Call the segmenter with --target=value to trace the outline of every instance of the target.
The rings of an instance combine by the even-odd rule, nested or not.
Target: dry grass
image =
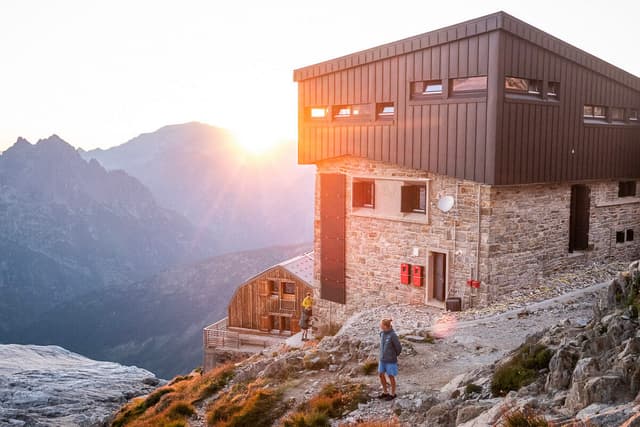
[[[341,427],[400,427],[401,425],[398,419],[394,417],[394,419],[388,420],[374,420],[361,422],[357,423],[343,424],[338,425]]]
[[[240,427],[244,426],[261,427],[271,426],[286,410],[286,406],[282,401],[282,394],[281,390],[266,386],[264,380],[257,380],[249,384],[236,384],[229,390],[219,396],[216,400],[212,402],[207,411],[208,426],[223,427]]]
[[[194,404],[212,395],[224,387],[233,375],[233,365],[224,365],[204,375],[193,374],[186,376],[177,377],[166,386],[161,387],[145,397],[136,399],[121,408],[113,422],[111,427],[177,427],[186,426],[188,419],[195,414]]]
[[[283,422],[284,427],[324,427],[330,425],[329,418],[338,418],[345,414],[357,408],[358,404],[366,402],[368,398],[364,384],[347,383],[338,385],[332,383],[324,386],[322,390],[315,396],[306,402],[302,403],[295,412],[288,416]]]

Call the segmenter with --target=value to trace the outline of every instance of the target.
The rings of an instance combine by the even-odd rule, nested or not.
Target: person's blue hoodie
[[[401,353],[402,347],[397,335],[393,329],[389,330],[380,332],[380,361],[386,363],[397,363],[397,356]]]

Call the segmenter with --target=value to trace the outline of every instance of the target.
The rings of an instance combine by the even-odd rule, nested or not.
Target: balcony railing
[[[230,331],[227,330],[227,323],[228,317],[226,317],[213,324],[208,326],[203,329],[203,344],[205,348],[210,347],[223,347],[240,348],[240,340],[239,333]]]
[[[269,300],[269,312],[273,313],[277,313],[281,312],[286,313],[293,313],[297,311],[297,302],[295,299],[287,300],[289,299],[280,298],[277,296],[272,296]]]

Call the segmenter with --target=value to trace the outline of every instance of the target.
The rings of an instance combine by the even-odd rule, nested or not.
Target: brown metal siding
[[[560,82],[560,93],[559,102],[532,101],[502,97],[502,112],[496,150],[497,163],[495,184],[513,184],[635,177],[640,176],[640,169],[636,164],[640,154],[640,126],[629,124],[584,124],[582,106],[588,104],[640,109],[640,93],[611,80],[586,68],[510,34],[504,33],[504,75],[539,80]]]
[[[305,111],[307,107],[370,103],[374,107],[376,103],[395,102],[395,120],[391,122],[376,121],[373,113],[371,121],[366,123],[344,122],[312,122],[301,117],[299,128],[299,162],[312,163],[328,158],[351,155],[398,164],[411,168],[428,170],[453,176],[481,181],[485,179],[486,162],[494,157],[486,151],[486,118],[487,114],[486,95],[423,101],[409,100],[410,81],[437,80],[451,78],[488,74],[489,34],[482,34],[459,42],[421,50],[300,82],[300,110]],[[321,90],[327,84],[332,90]]]
[[[346,204],[346,176],[341,174],[320,174],[320,219],[322,227],[320,234],[320,249],[321,291],[320,296],[324,299],[344,304],[346,302],[345,277],[346,260],[345,255],[345,236],[346,230],[345,226]]]
[[[394,102],[396,110],[394,122],[312,122],[299,115],[299,163],[311,163],[344,155],[353,155],[480,182],[505,185],[576,180],[640,177],[640,170],[632,161],[640,156],[640,126],[624,125],[585,125],[582,118],[582,106],[588,104],[640,109],[640,79],[501,12],[495,14],[295,71],[294,75],[299,84],[299,111],[304,113],[305,107],[369,103]],[[448,78],[488,75],[488,88],[486,96],[459,98],[447,97],[447,86],[443,98],[431,101],[409,100],[410,81],[442,79],[445,86]],[[560,102],[516,100],[504,98],[504,76],[510,76],[560,82]]]

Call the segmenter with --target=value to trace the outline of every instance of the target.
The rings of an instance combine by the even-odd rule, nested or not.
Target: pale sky
[[[75,146],[87,149],[118,145],[139,134],[170,124],[198,121],[234,130],[240,138],[264,143],[297,138],[297,88],[292,79],[293,69],[401,39],[502,10],[640,77],[640,57],[638,21],[640,1],[478,1],[340,0],[304,1],[182,0],[178,1],[2,0],[0,4],[0,151],[9,147],[20,135],[34,142],[55,133]]]

